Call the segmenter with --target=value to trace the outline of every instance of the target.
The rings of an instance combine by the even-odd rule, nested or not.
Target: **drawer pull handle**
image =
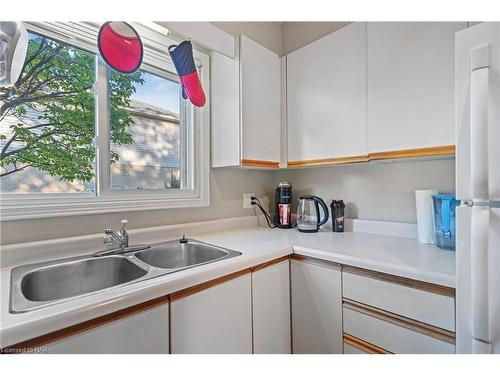
[[[375,345],[367,342],[356,337],[345,333],[343,335],[343,341],[344,343],[355,347],[369,354],[393,354],[393,353]]]
[[[440,340],[455,345],[455,333],[437,327],[392,313],[345,298],[343,298],[343,307],[363,314],[371,316],[377,319],[383,320],[388,322],[420,333]]]

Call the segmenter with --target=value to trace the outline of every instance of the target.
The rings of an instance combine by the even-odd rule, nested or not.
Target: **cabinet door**
[[[53,354],[169,354],[168,313],[168,305],[162,305],[127,317],[113,321],[97,328],[77,334],[47,345],[40,350]]]
[[[374,22],[367,25],[368,65],[368,143],[370,152],[390,151],[451,145],[455,145],[454,102],[454,44],[455,32],[467,26],[464,22]]]
[[[291,350],[290,313],[290,284],[289,260],[256,271],[252,274],[253,316],[254,353],[259,354],[289,354]]]
[[[300,261],[292,260],[291,265],[292,326],[293,352],[298,353],[322,354],[329,353],[342,353],[342,306],[341,283],[341,270],[336,268]]]
[[[212,134],[211,139],[212,145],[211,149],[212,153],[212,167],[240,166],[240,136],[239,77],[239,63],[238,59],[233,59],[216,52],[211,52],[211,80],[210,85],[211,95],[210,99],[211,103],[211,128]]]
[[[225,354],[240,353],[245,354],[252,353],[252,332],[251,279],[250,273],[242,276],[171,302],[171,351],[175,354],[187,353],[192,354]]]
[[[242,146],[242,160],[252,160],[280,162],[280,156],[280,80],[281,76],[280,59],[278,55],[245,36],[241,36],[240,41],[240,99],[242,136],[241,140]]]
[[[288,137],[288,162],[367,155],[366,102],[366,23],[353,23],[306,46],[292,53],[287,56],[287,115]]]

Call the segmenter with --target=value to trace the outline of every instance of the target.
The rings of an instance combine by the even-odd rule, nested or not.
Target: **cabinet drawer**
[[[371,273],[367,271],[348,268],[343,274],[343,297],[422,322],[450,331],[455,332],[455,306],[454,289],[442,287],[426,283],[414,282],[407,279],[395,277],[391,280],[391,276],[384,274]],[[367,276],[356,273],[366,273]]]
[[[362,308],[356,308],[344,302],[343,315],[343,327],[344,333],[358,338],[393,353],[414,354],[451,354],[455,353],[454,338],[442,332],[429,330],[421,325],[413,325],[409,322],[402,321],[390,316],[384,317],[372,311],[368,310],[364,313]]]

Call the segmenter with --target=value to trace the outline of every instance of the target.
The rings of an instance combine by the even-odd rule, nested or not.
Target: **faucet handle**
[[[124,230],[126,225],[127,225],[128,221],[127,219],[125,219],[121,220],[122,227],[121,230],[122,231]]]

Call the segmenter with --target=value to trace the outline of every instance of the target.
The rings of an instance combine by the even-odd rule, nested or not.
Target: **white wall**
[[[59,218],[14,221],[1,223],[1,237],[0,244],[4,244],[47,239],[96,233],[101,233],[108,227],[119,229],[121,219],[125,218],[129,220],[128,228],[130,229],[206,220],[238,216],[254,215],[254,209],[243,209],[243,192],[251,192],[260,197],[267,196],[272,200],[275,181],[275,173],[266,171],[231,169],[213,169],[211,173],[210,194],[211,206],[202,208],[187,208],[108,214],[75,216]]]
[[[284,55],[288,54],[304,46],[349,24],[351,22],[283,22],[281,31],[282,33],[281,54]]]
[[[281,22],[211,22],[213,25],[234,36],[242,34],[247,36],[253,40],[273,51],[278,54],[281,54]]]
[[[282,170],[277,173],[276,182],[283,181],[289,181],[292,185],[294,200],[293,212],[295,212],[298,199],[302,194],[313,194],[322,197],[329,207],[332,199],[343,199],[347,206],[347,217],[375,220],[397,221],[415,223],[416,217],[414,190],[419,189],[437,189],[441,192],[450,193],[455,192],[455,165],[454,160],[401,161],[394,163],[368,163],[310,169]]]
[[[329,34],[351,22],[210,22],[215,26],[232,35],[236,36],[243,34],[280,55],[285,55],[298,49],[324,36]]]

